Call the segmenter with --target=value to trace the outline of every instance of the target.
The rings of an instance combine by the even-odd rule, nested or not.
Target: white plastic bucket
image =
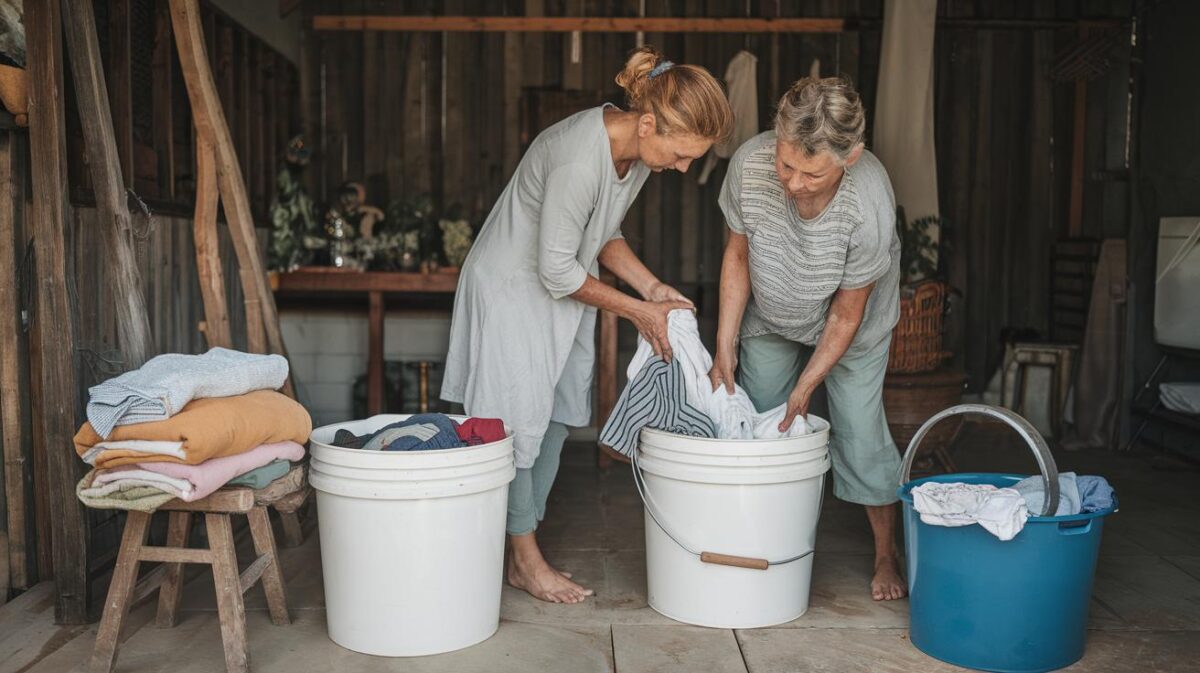
[[[789,622],[804,614],[808,608],[814,544],[823,493],[824,476],[831,464],[827,449],[829,426],[825,420],[809,416],[814,432],[800,437],[763,440],[727,440],[690,437],[643,429],[634,468],[644,481],[648,598],[651,608],[679,622],[718,628],[757,628]],[[701,552],[765,560],[771,564],[764,570],[702,562]]]
[[[331,445],[337,430],[346,429],[360,436],[408,417],[403,415],[378,415],[368,419],[320,427],[312,432],[310,481],[316,492],[329,638],[353,651],[380,656],[421,656],[457,650],[488,639],[498,628],[502,586],[508,485],[515,475],[511,436],[500,442],[458,449],[406,452],[384,452],[341,448]]]

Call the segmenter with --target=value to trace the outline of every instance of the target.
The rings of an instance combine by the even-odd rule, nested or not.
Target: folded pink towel
[[[182,488],[177,494],[180,499],[190,502],[207,496],[234,478],[278,459],[284,459],[295,462],[304,457],[304,446],[292,441],[283,442],[264,444],[244,453],[211,459],[194,465],[169,462],[148,462],[123,466],[97,471],[99,479],[104,483],[118,482],[126,478],[137,479],[146,477],[145,472],[155,473],[173,480],[183,480],[192,485],[190,492]]]

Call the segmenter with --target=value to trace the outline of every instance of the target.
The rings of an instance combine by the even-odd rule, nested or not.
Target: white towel
[[[99,487],[107,484],[126,481],[140,485],[152,486],[174,494],[178,497],[190,495],[194,488],[193,484],[185,479],[180,479],[148,470],[136,469],[118,470],[98,470],[92,482],[93,487]]]
[[[930,525],[954,527],[978,524],[1001,540],[1009,541],[1022,530],[1029,515],[1027,507],[1021,493],[1012,488],[998,488],[992,485],[978,484],[927,482],[911,490],[915,510],[921,514],[921,521]]]
[[[89,448],[81,457],[88,465],[94,465],[97,457],[106,450],[128,450],[146,454],[167,455],[183,460],[187,457],[183,448],[184,443],[180,441],[136,440],[118,440],[98,443]]]
[[[188,402],[198,398],[229,397],[260,390],[278,390],[288,377],[288,362],[283,356],[249,354],[222,348],[214,348],[202,355],[164,354],[153,358],[141,367],[89,388],[90,400],[87,406],[87,416],[95,432],[106,438],[116,426],[164,420],[179,412]]]
[[[709,416],[716,427],[718,438],[727,439],[777,438],[785,436],[791,437],[807,434],[811,431],[805,419],[799,415],[786,433],[780,433],[778,427],[786,414],[786,403],[762,413],[757,412],[744,390],[739,386],[735,386],[735,393],[731,395],[722,387],[713,392],[708,374],[713,364],[712,358],[700,338],[694,312],[681,308],[668,314],[668,339],[671,345],[674,359],[680,363],[684,378],[687,401],[693,407]],[[637,349],[627,369],[628,380],[634,380],[645,364],[655,357],[652,347],[639,336]]]

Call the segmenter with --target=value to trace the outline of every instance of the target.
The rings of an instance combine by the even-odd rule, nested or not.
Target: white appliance
[[[1200,350],[1200,217],[1170,217],[1161,219],[1158,239],[1154,321],[1155,339],[1161,345]]]

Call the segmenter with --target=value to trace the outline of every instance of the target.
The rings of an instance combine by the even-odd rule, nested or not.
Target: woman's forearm
[[[825,326],[812,356],[800,376],[800,383],[812,389],[821,383],[850,347],[862,322],[867,301],[873,288],[872,286],[850,290],[840,290],[835,294],[830,307]]]
[[[650,291],[660,280],[639,260],[624,238],[617,238],[608,242],[602,249],[599,255],[599,262],[643,297],[647,297]]]
[[[751,285],[748,260],[748,241],[744,235],[732,234],[724,252],[720,278],[719,315],[717,339],[718,348],[733,348],[736,343],[744,312],[751,294]]]
[[[582,287],[568,296],[583,303],[615,314],[623,318],[630,319],[634,312],[643,302],[620,291],[607,284],[588,274]]]

